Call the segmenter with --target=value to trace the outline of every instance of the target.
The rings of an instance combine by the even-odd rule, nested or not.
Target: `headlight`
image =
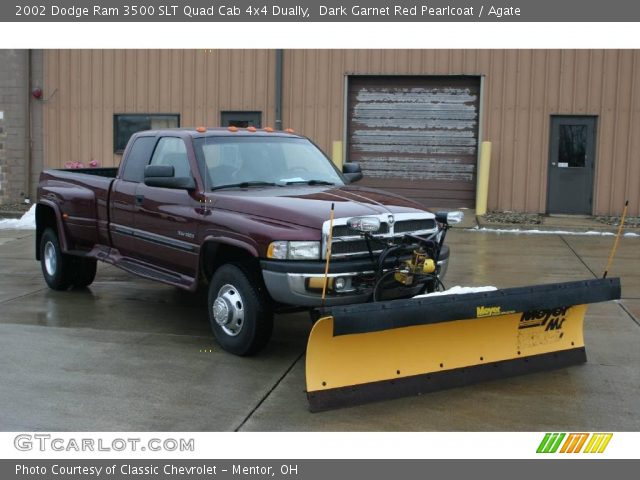
[[[320,258],[320,242],[314,241],[274,241],[268,246],[267,257],[273,259],[306,260],[316,260]]]
[[[436,215],[436,219],[439,223],[451,225],[460,223],[464,218],[464,213],[461,211],[452,211],[448,212],[444,211],[440,211],[435,214]]]
[[[453,211],[447,213],[447,220],[448,224],[457,224],[463,221],[464,217],[464,213],[461,211]]]

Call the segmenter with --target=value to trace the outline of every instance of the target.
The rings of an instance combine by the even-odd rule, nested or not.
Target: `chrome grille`
[[[390,239],[398,240],[406,233],[418,234],[424,236],[437,232],[437,225],[433,214],[425,212],[371,215],[381,220],[381,228],[375,235]],[[332,258],[344,258],[368,255],[367,243],[361,235],[347,227],[348,218],[339,218],[334,220],[332,236]],[[323,258],[326,258],[326,245],[329,235],[329,220],[323,224]],[[374,251],[379,250],[380,245],[372,245]]]
[[[351,229],[345,225],[338,226],[334,226],[333,231],[333,237],[340,237],[357,236],[359,233]],[[381,223],[380,230],[376,233],[381,234],[385,234],[389,232],[389,227],[388,223]]]
[[[366,242],[363,240],[339,241],[335,241],[340,239],[338,238],[333,240],[331,250],[332,256],[339,255],[359,254],[364,252],[368,253]],[[373,249],[377,248],[372,246]]]
[[[403,233],[419,231],[430,230],[434,229],[436,227],[436,223],[434,219],[419,219],[417,220],[413,220],[399,221],[395,223],[394,228],[395,233]]]
[[[337,255],[355,255],[368,254],[368,248],[365,240],[350,240],[344,241],[339,238],[332,242],[332,256]],[[372,242],[371,247],[373,253],[382,251],[379,243]],[[393,238],[393,243],[399,244],[401,240],[401,235]]]

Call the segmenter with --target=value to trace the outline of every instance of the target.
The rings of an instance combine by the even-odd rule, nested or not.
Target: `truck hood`
[[[419,204],[403,197],[391,193],[364,187],[348,186],[338,187],[316,186],[288,186],[284,187],[257,187],[219,191],[208,195],[212,202],[214,209],[222,209],[264,218],[282,221],[296,225],[320,229],[324,221],[329,220],[331,205],[335,205],[334,217],[338,218],[391,213],[423,212],[428,211]]]

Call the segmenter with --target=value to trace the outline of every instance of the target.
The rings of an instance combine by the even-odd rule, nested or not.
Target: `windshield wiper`
[[[311,179],[313,180],[297,180],[289,181],[285,182],[285,185],[301,184],[314,185],[334,185],[334,183],[332,182],[321,180]]]
[[[248,181],[244,182],[239,183],[216,186],[211,188],[212,191],[221,189],[232,188],[246,188],[256,186],[277,186],[277,184],[272,182],[258,181]]]

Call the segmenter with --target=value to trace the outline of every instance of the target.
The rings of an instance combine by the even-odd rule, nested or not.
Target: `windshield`
[[[297,184],[324,185],[344,185],[343,180],[332,164],[316,146],[307,139],[284,137],[210,136],[195,139],[194,144],[196,156],[201,167],[207,173],[204,175],[207,189],[214,189],[227,186],[275,185],[280,186]]]

